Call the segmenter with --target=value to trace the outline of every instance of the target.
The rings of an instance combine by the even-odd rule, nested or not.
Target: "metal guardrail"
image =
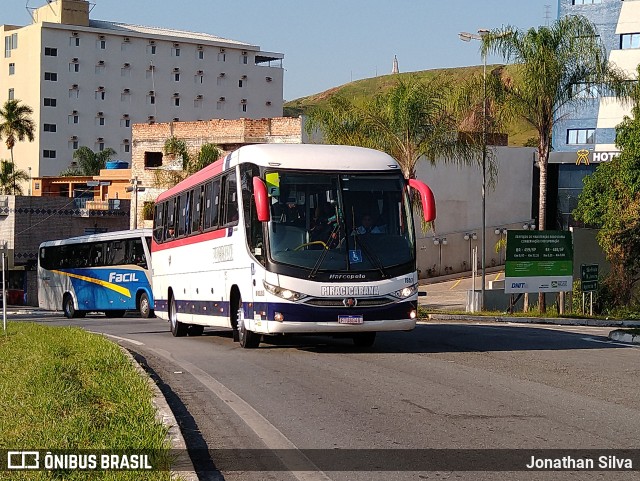
[[[112,199],[103,201],[83,198],[75,198],[74,201],[74,207],[77,209],[84,209],[92,211],[99,210],[120,210],[121,203],[121,199]]]

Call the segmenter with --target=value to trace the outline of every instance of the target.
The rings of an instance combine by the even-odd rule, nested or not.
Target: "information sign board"
[[[573,281],[573,248],[571,231],[532,231],[510,230],[507,233],[507,243],[505,267],[505,293],[546,292],[558,292],[571,290]]]

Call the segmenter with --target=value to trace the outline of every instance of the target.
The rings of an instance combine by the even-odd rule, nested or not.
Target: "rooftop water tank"
[[[106,169],[125,169],[129,168],[129,163],[126,161],[118,160],[114,160],[116,161],[107,161],[106,164]]]

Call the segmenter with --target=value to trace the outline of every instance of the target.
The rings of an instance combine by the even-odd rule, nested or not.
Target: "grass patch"
[[[155,419],[155,409],[151,403],[152,391],[118,346],[98,335],[91,334],[79,328],[42,326],[37,323],[9,323],[7,335],[0,333],[0,449],[68,450],[73,453],[83,450],[161,450],[170,448],[165,440],[166,428]],[[0,479],[49,480],[79,480],[92,479],[115,480],[170,480],[170,471],[90,471],[23,472],[0,473]]]

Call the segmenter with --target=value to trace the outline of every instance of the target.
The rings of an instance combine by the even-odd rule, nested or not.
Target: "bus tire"
[[[107,318],[123,318],[126,312],[125,310],[108,310],[103,312]]]
[[[376,332],[365,332],[361,333],[353,334],[353,342],[356,347],[364,348],[368,348],[373,346],[376,338]]]
[[[183,337],[187,332],[187,325],[177,320],[177,313],[175,301],[175,297],[171,296],[169,304],[169,318],[171,331],[174,337]]]
[[[142,292],[139,299],[138,305],[140,316],[143,318],[150,318],[155,316],[151,308],[149,298],[146,292]]]
[[[187,334],[188,336],[192,337],[196,336],[200,336],[202,335],[204,330],[204,326],[191,324],[192,325],[188,325]]]
[[[246,326],[244,322],[244,312],[242,308],[242,304],[240,300],[240,306],[238,309],[237,320],[239,339],[240,346],[245,349],[254,349],[258,347],[261,339],[261,335],[254,332],[246,329]]]
[[[63,298],[63,311],[65,316],[69,319],[81,317],[84,317],[83,313],[75,309],[75,308],[72,296],[69,294],[65,294]]]

